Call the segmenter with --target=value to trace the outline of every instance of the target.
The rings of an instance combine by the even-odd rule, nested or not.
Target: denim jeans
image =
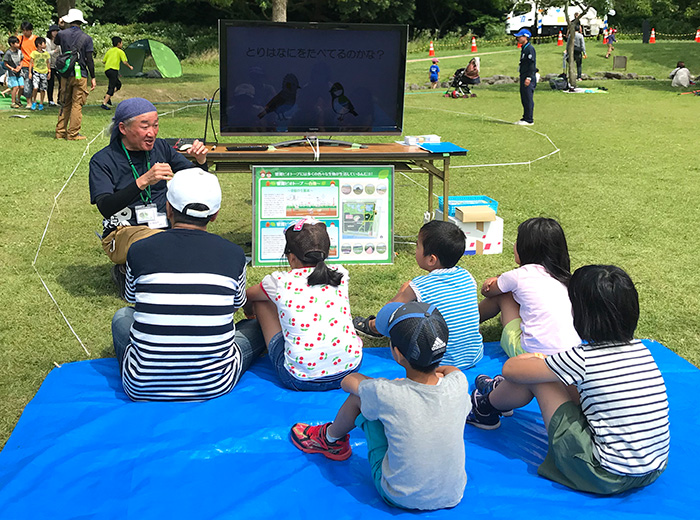
[[[283,333],[279,332],[273,337],[268,346],[268,353],[278,377],[284,386],[293,390],[302,391],[324,391],[337,389],[341,388],[342,379],[347,375],[360,369],[361,363],[352,370],[328,377],[324,378],[308,380],[300,380],[291,375],[285,366],[285,343]]]
[[[237,323],[234,340],[241,353],[241,373],[242,375],[265,350],[265,343],[263,335],[257,320],[244,319]],[[115,354],[121,368],[127,347],[130,343],[130,332],[134,319],[135,308],[131,307],[125,307],[118,310],[115,314],[112,321],[112,332]]]
[[[131,327],[134,322],[134,315],[135,309],[132,307],[125,307],[118,310],[115,314],[112,321],[112,331],[113,343],[115,354],[121,368],[127,346],[130,344],[130,331]]]

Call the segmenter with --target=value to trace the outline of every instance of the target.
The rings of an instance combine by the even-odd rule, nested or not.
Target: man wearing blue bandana
[[[158,115],[155,106],[148,100],[141,98],[132,98],[120,102],[115,111],[109,145],[95,154],[90,161],[89,181],[91,204],[95,204],[104,218],[103,227],[102,245],[109,258],[116,264],[112,271],[113,278],[123,294],[125,275],[124,266],[128,249],[134,242],[156,233],[169,226],[165,215],[167,184],[175,172],[196,166],[207,170],[206,157],[208,150],[199,140],[194,142],[188,153],[195,161],[190,161],[163,140],[158,138]]]

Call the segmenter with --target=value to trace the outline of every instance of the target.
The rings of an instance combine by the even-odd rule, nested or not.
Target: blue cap
[[[121,133],[119,129],[119,123],[126,121],[132,118],[145,113],[157,112],[156,107],[149,101],[143,98],[135,97],[121,101],[117,106],[112,120],[113,124],[111,139],[112,141],[120,137]]]
[[[448,328],[443,317],[435,305],[414,301],[409,303],[394,302],[386,304],[378,313],[375,322],[375,326],[382,335],[390,337],[393,345],[414,365],[418,367],[428,367],[440,361],[444,355],[448,338]]]
[[[525,29],[521,29],[521,30],[514,34],[514,37],[526,36],[527,38],[531,38],[531,33],[529,30]]]

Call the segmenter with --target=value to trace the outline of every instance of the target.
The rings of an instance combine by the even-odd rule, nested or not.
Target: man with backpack
[[[57,68],[65,79],[62,83],[60,96],[61,108],[58,118],[55,134],[56,139],[81,140],[87,139],[79,133],[82,121],[82,108],[88,97],[87,80],[88,71],[91,78],[91,90],[95,90],[96,84],[93,55],[94,49],[92,38],[82,31],[80,25],[86,23],[81,10],[71,9],[62,18],[67,26],[56,35],[55,43],[61,47],[62,53],[57,60]],[[64,72],[60,72],[62,63],[70,65]]]

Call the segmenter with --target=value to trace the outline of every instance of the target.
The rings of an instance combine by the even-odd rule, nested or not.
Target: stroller
[[[460,98],[476,97],[476,94],[472,93],[470,86],[480,83],[478,76],[476,79],[470,78],[466,75],[466,68],[460,68],[455,71],[450,87],[444,95],[445,97]],[[474,59],[478,71],[479,64],[476,58]]]

